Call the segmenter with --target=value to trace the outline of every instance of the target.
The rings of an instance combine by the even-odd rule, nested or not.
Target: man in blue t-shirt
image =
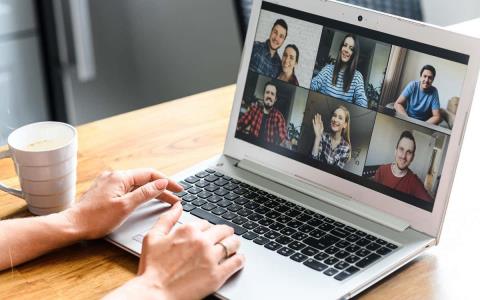
[[[394,104],[394,108],[398,113],[433,124],[439,124],[442,120],[440,113],[440,105],[438,91],[432,84],[436,75],[436,71],[434,67],[430,65],[426,65],[422,67],[420,74],[420,80],[410,81]]]

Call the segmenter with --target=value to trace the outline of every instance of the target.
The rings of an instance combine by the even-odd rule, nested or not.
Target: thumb
[[[168,210],[161,214],[158,220],[154,226],[152,227],[152,231],[157,231],[163,234],[163,235],[167,235],[169,233],[180,217],[183,210],[181,205],[180,202],[175,202]]]
[[[168,179],[157,179],[159,180],[152,181],[141,186],[126,195],[127,200],[133,204],[135,208],[136,207],[145,202],[152,199],[157,197],[164,192],[168,184]]]

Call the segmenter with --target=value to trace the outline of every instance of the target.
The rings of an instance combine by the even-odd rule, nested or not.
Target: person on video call
[[[312,157],[330,165],[336,166],[343,169],[344,165],[351,157],[350,128],[350,115],[348,110],[345,106],[341,105],[333,111],[330,120],[330,132],[325,132],[321,114],[317,113],[312,121],[315,137],[314,145],[312,151]]]
[[[263,105],[256,102],[251,104],[246,112],[239,120],[237,126],[237,130],[260,140],[279,145],[285,145],[287,141],[286,122],[281,112],[277,109],[274,106],[277,101],[277,86],[272,82],[267,82],[264,87]]]
[[[312,80],[310,89],[339,99],[348,102],[364,107],[368,107],[368,102],[365,93],[364,82],[362,74],[357,69],[356,71],[359,56],[360,48],[359,42],[355,36],[351,34],[347,34],[344,38],[340,46],[335,63],[324,66],[321,70]]]
[[[244,261],[243,255],[237,253],[240,241],[233,233],[233,229],[224,225],[212,225],[203,219],[193,223],[179,225],[173,229],[182,212],[182,207],[177,196],[171,192],[182,192],[182,187],[174,181],[166,179],[161,173],[153,169],[136,169],[124,171],[105,172],[97,178],[93,184],[77,203],[67,210],[50,215],[19,219],[13,219],[0,221],[0,271],[25,262],[55,249],[75,243],[79,241],[102,238],[118,227],[135,208],[153,198],[171,204],[170,208],[160,215],[157,222],[143,239],[142,249],[137,276],[107,295],[105,299],[200,299],[219,289],[229,277],[243,267]]]
[[[420,79],[409,82],[401,94],[395,102],[394,107],[397,112],[404,115],[433,124],[439,124],[442,120],[440,112],[440,108],[439,95],[437,89],[432,84],[436,75],[436,71],[434,67],[430,65],[424,65],[420,72]]]
[[[278,49],[282,46],[287,36],[288,28],[287,23],[282,19],[277,19],[272,27],[269,38],[265,42],[255,41],[253,46],[251,59],[249,67],[250,70],[273,78],[277,77],[282,69],[282,62],[278,53]]]
[[[285,47],[282,57],[282,70],[277,78],[278,79],[289,83],[298,86],[299,83],[295,74],[295,68],[298,64],[299,58],[299,50],[297,46],[293,44],[290,44]]]
[[[378,168],[374,177],[374,181],[401,192],[406,193],[415,197],[429,202],[433,202],[433,200],[424,187],[422,182],[417,175],[412,172],[409,167],[413,160],[415,155],[416,147],[415,139],[410,131],[403,131],[397,143],[395,151],[395,162],[390,164],[382,165]]]

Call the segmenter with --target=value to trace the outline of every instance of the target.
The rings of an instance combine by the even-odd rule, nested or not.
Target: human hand
[[[321,137],[322,134],[324,130],[324,128],[321,115],[317,113],[312,121],[315,135],[317,138]]]
[[[168,203],[173,204],[179,201],[179,198],[170,192],[178,192],[183,189],[179,184],[171,180],[165,179],[164,175],[153,169],[131,169],[133,170],[105,172],[98,176],[95,181],[89,189],[74,206],[62,212],[70,222],[79,235],[81,239],[93,239],[103,237],[111,232],[122,223],[124,219],[140,205],[149,200],[155,198]]]
[[[244,264],[244,256],[236,253],[240,244],[240,239],[233,234],[233,228],[223,225],[212,225],[204,220],[189,224],[184,224],[172,229],[182,212],[181,203],[175,203],[170,209],[161,215],[159,220],[144,238],[138,272],[138,276],[107,296],[107,299],[114,299],[121,294],[125,298],[148,298],[153,294],[159,299],[181,300],[186,299],[200,299],[219,289],[227,279],[242,268]]]

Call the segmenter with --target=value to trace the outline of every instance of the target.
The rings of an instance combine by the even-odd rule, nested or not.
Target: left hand
[[[155,198],[168,203],[173,204],[179,201],[179,198],[170,192],[179,192],[183,190],[182,186],[171,180],[165,179],[164,175],[154,169],[131,169],[133,170],[105,172],[98,176],[95,181],[89,189],[74,206],[62,212],[72,224],[74,228],[82,239],[93,239],[100,238],[110,233],[122,223],[124,219],[140,205],[149,200]]]

